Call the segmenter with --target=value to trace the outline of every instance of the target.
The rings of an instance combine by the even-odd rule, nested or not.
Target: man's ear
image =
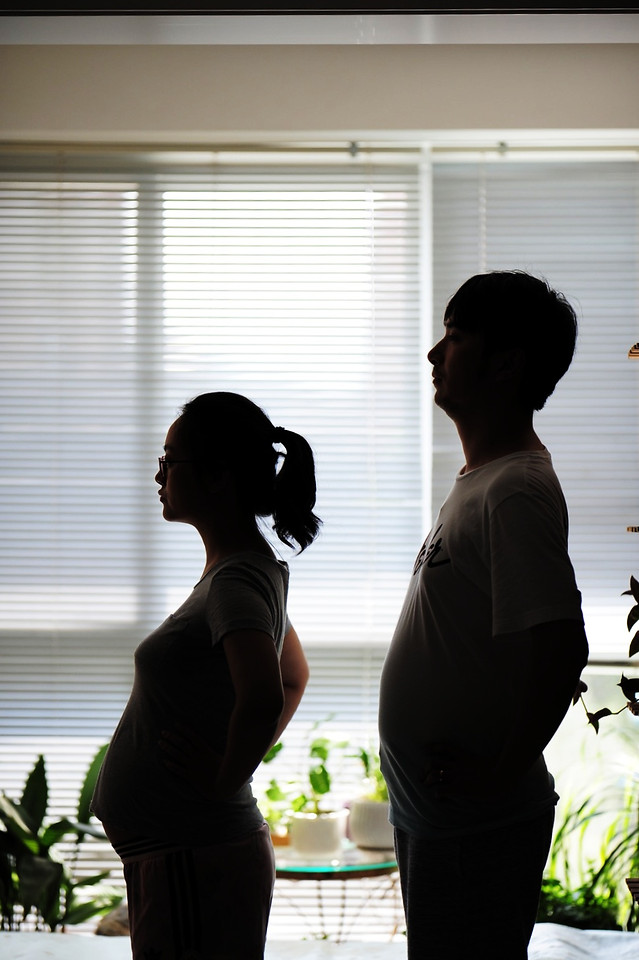
[[[504,381],[521,378],[524,372],[526,360],[525,351],[519,347],[514,347],[499,351],[491,356],[491,371],[493,376],[496,381]]]

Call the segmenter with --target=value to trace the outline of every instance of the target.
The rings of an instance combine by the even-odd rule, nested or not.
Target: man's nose
[[[435,365],[441,355],[441,349],[442,341],[440,340],[431,348],[427,355],[428,361],[433,365]]]

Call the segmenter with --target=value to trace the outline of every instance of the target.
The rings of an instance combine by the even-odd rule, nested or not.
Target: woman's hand
[[[192,729],[177,723],[172,729],[162,731],[158,745],[163,754],[162,759],[165,767],[198,795],[207,800],[216,800],[216,783],[222,756],[211,749],[206,740]]]

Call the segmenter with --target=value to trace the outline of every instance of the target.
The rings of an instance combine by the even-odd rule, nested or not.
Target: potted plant
[[[107,870],[94,876],[76,879],[75,870],[80,845],[88,835],[106,841],[105,833],[89,823],[91,816],[89,807],[96,779],[106,750],[104,745],[91,762],[80,791],[77,808],[77,821],[64,819],[51,823],[46,822],[49,793],[44,758],[40,755],[27,779],[19,803],[0,793],[0,930],[19,931],[28,920],[38,929],[63,932],[66,926],[84,922],[94,916],[108,912],[123,899],[124,889],[103,885],[111,871]],[[65,861],[55,847],[71,836],[75,840],[70,857]]]
[[[333,780],[328,768],[329,758],[334,750],[344,748],[347,743],[333,741],[325,736],[311,738],[308,744],[308,766],[301,778],[288,780],[284,786],[273,777],[265,793],[264,811],[275,843],[281,842],[281,836],[285,824],[288,840],[295,851],[307,857],[329,857],[337,855],[341,850],[347,813],[345,809],[333,809],[327,804]],[[280,742],[264,758],[265,763],[271,762],[283,747]]]
[[[379,754],[373,749],[360,748],[355,756],[361,761],[364,774],[364,790],[362,796],[353,799],[349,805],[349,816],[348,829],[350,837],[357,846],[364,849],[393,849],[393,828],[389,821],[389,800],[387,786],[381,771]]]

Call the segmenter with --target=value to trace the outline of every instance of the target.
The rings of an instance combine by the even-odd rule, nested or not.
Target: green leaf
[[[264,763],[268,763],[272,761],[282,749],[284,745],[283,742],[280,741],[270,748],[270,749],[264,757],[262,761]]]
[[[591,713],[587,713],[588,723],[594,727],[596,733],[598,734],[599,730],[599,722],[597,718]]]
[[[78,802],[77,813],[77,818],[80,823],[88,823],[91,818],[90,804],[93,796],[96,781],[105,755],[108,748],[108,744],[104,744],[97,752],[91,761],[81,788]]]
[[[72,823],[68,819],[64,819],[53,824],[47,826],[39,836],[41,852],[47,850],[69,833],[75,833]]]
[[[271,780],[269,787],[265,791],[265,795],[267,799],[274,803],[286,801],[287,797],[286,793],[281,788],[276,780]]]
[[[632,679],[625,677],[622,673],[621,681],[617,684],[622,690],[627,700],[632,701],[636,699],[636,695],[639,691],[639,678],[632,678]]]
[[[39,844],[38,839],[29,826],[25,821],[21,808],[15,804],[4,794],[0,793],[0,818],[14,838],[18,840],[22,846],[32,853],[35,854],[39,852]]]
[[[330,741],[326,738],[317,738],[310,744],[310,756],[313,758],[320,759],[322,763],[326,763],[328,759],[330,750]]]
[[[608,707],[598,710],[595,715],[597,719],[600,719],[612,715],[612,712]]]
[[[8,836],[4,830],[0,834],[0,921],[5,918],[8,918],[10,923],[13,913],[13,906],[17,900],[18,895],[16,878],[12,866],[12,859],[10,859],[8,845],[6,842]]]
[[[69,908],[65,910],[62,919],[64,925],[74,926],[89,920],[102,913],[109,912],[110,907],[100,900],[99,902],[93,900],[77,904],[72,900]],[[116,902],[113,906],[117,906]]]
[[[20,902],[27,912],[31,907],[37,909],[42,915],[46,923],[53,927],[57,925],[59,914],[60,889],[63,881],[64,873],[63,865],[46,857],[34,856],[27,856],[21,859],[17,867],[19,882],[19,896]]]
[[[365,778],[369,778],[371,769],[371,758],[369,752],[365,748],[361,748],[356,756],[359,758],[362,763],[364,770],[364,774]]]
[[[629,649],[629,657],[633,657],[637,653],[639,652],[639,630],[634,636],[631,641]]]
[[[639,581],[632,576],[630,578],[630,589],[629,593],[631,593],[635,600],[638,605],[639,603]]]
[[[635,604],[631,609],[628,615],[627,620],[627,628],[629,632],[633,627],[639,620],[639,604]]]
[[[93,824],[80,823],[65,818],[47,826],[42,832],[39,837],[41,852],[48,849],[69,834],[75,835],[78,841],[80,840],[87,834],[101,840],[107,840],[106,836],[102,828]]]
[[[38,832],[45,818],[48,802],[48,789],[45,766],[44,757],[40,755],[27,779],[20,803],[24,818],[34,833]]]
[[[597,733],[599,732],[599,720],[604,717],[612,715],[612,711],[608,708],[603,708],[596,712],[587,714],[589,724],[591,724],[594,728]]]
[[[573,695],[572,704],[574,705],[578,702],[581,697],[583,693],[587,692],[588,688],[587,684],[581,679],[578,680],[577,686]]]
[[[70,825],[73,831],[82,837],[86,834],[100,840],[107,840],[106,835],[101,825],[93,823],[78,823],[74,821],[70,821]]]
[[[120,904],[124,898],[124,892],[121,890],[109,890],[90,900],[76,903],[73,898],[70,907],[66,910],[62,919],[65,924],[72,925],[76,925],[84,922],[98,915],[104,914],[109,912]]]
[[[323,795],[329,792],[331,783],[330,775],[324,765],[320,764],[312,768],[309,773],[309,778],[311,786],[315,794]]]
[[[110,869],[101,872],[98,874],[83,878],[73,883],[73,889],[80,888],[87,886],[94,886],[107,878],[112,874]]]

